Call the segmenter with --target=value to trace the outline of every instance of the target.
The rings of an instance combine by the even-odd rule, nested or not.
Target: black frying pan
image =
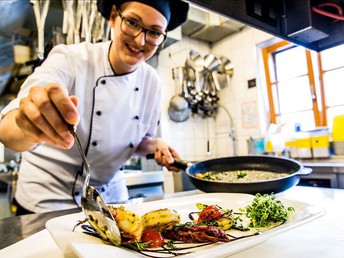
[[[254,194],[259,193],[263,194],[266,193],[268,194],[281,192],[297,184],[300,179],[300,175],[307,175],[311,173],[312,169],[304,167],[298,162],[291,159],[268,156],[237,156],[235,157],[231,157],[212,159],[200,162],[192,163],[184,161],[176,160],[173,165],[183,170],[185,170],[193,185],[197,188],[205,192],[221,192],[244,193]],[[217,182],[202,179],[195,177],[195,173],[205,173],[211,171],[215,171],[219,173],[226,171],[235,171],[238,170],[255,170],[268,171],[278,173],[288,173],[288,176],[266,181],[247,183],[239,183]]]

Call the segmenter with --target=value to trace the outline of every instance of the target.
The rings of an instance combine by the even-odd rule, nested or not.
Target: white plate
[[[147,257],[137,252],[105,244],[103,241],[97,238],[83,233],[83,230],[79,227],[73,232],[72,230],[77,221],[85,219],[84,212],[58,217],[50,220],[46,223],[46,227],[59,247],[64,252],[65,256],[85,258],[97,258],[114,256],[127,258],[134,257]],[[195,257],[199,258],[218,257],[222,257],[231,255],[259,244],[276,235],[304,224],[313,220],[319,217],[325,213],[324,209],[301,202],[282,198],[278,198],[286,206],[294,207],[295,211],[294,216],[282,225],[266,231],[260,235],[250,237],[226,243],[220,243],[211,245],[197,249],[193,249],[192,253],[182,256],[187,258]],[[246,194],[220,193],[209,193],[205,194],[199,194],[190,196],[150,202],[139,204],[123,205],[128,209],[133,211],[140,215],[152,210],[163,208],[168,208],[176,210],[181,216],[181,223],[189,221],[188,214],[193,211],[197,211],[196,203],[212,204],[216,204],[220,206],[224,209],[232,209],[237,212],[239,208],[243,208],[253,200],[254,196]],[[230,230],[230,234],[239,235],[243,233],[235,230]]]

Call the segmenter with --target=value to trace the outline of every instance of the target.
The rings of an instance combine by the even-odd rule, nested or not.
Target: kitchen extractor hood
[[[192,6],[190,8],[187,21],[182,25],[182,33],[192,38],[208,42],[209,43],[215,43],[220,40],[232,34],[240,31],[245,25],[241,23],[232,20],[212,12],[205,11],[202,9]]]
[[[321,51],[344,43],[344,18],[343,14],[344,6],[344,0],[249,0],[186,0],[187,2],[222,15],[226,17],[266,32],[294,43],[316,51]]]

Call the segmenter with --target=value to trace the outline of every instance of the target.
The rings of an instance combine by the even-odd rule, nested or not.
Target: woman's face
[[[113,69],[116,74],[125,74],[134,71],[140,63],[150,58],[154,54],[158,47],[147,43],[145,40],[145,33],[141,32],[138,36],[134,37],[129,36],[123,33],[121,29],[121,18],[114,7],[111,15],[110,21],[114,31],[114,36],[109,58]],[[123,4],[120,9],[122,16],[134,20],[146,28],[153,29],[160,32],[165,32],[167,25],[167,20],[162,14],[155,9],[147,5],[137,2],[132,2],[130,1]]]

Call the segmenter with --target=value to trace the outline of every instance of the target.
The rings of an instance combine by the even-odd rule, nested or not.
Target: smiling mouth
[[[128,44],[125,45],[133,52],[138,54],[139,53],[144,52],[143,49],[137,48],[132,46]]]

